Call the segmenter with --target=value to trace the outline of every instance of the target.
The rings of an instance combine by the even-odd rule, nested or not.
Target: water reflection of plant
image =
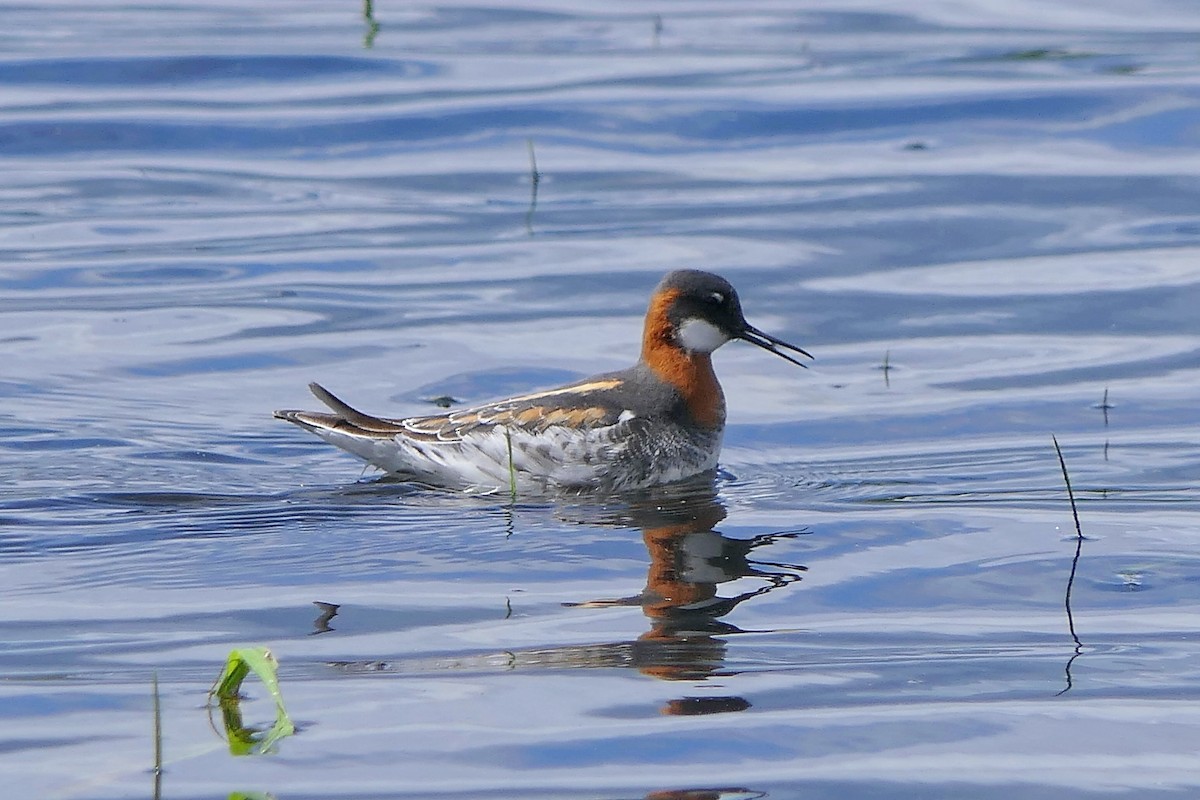
[[[1053,442],[1065,484],[1076,532],[1076,546],[1065,591],[1064,603],[1070,635],[1074,645],[1074,650],[1065,667],[1066,685],[1057,695],[1065,694],[1073,688],[1072,668],[1076,659],[1083,653],[1083,644],[1076,632],[1071,602],[1074,583],[1082,551],[1084,536],[1069,475],[1063,454],[1056,437],[1052,436]],[[1107,389],[1104,402],[1107,406]]]
[[[372,48],[381,26],[375,18],[373,0],[363,0],[363,17],[367,27],[364,37],[363,46],[368,49]]]
[[[223,671],[209,692],[211,724],[211,700],[216,699],[222,715],[223,730],[232,755],[257,755],[272,752],[277,742],[295,732],[295,728],[285,708],[278,682],[278,664],[273,654],[265,647],[236,648],[230,653]],[[271,728],[266,730],[244,724],[242,715],[240,690],[243,680],[252,672],[263,682],[275,704],[275,721]]]

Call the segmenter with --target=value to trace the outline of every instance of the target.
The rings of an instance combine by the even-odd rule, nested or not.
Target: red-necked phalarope
[[[805,365],[779,348],[812,358],[805,350],[754,328],[745,320],[737,293],[723,277],[697,270],[681,270],[668,273],[652,294],[645,322],[640,362],[626,370],[598,375],[560,388],[523,395],[441,415],[388,419],[359,412],[314,382],[309,389],[335,413],[281,410],[274,416],[293,423],[391,474],[429,484],[469,490],[556,489],[632,490],[672,482],[716,468],[725,420],[725,398],[711,365],[711,353],[731,339],[745,340],[800,366]]]

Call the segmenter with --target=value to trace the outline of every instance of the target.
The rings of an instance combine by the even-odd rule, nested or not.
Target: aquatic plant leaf
[[[230,652],[223,671],[209,691],[210,699],[215,696],[221,709],[223,724],[231,755],[252,755],[270,752],[279,740],[294,733],[295,729],[285,707],[278,681],[278,662],[266,647],[236,648]],[[260,730],[246,726],[243,722],[240,706],[241,699],[240,690],[243,680],[252,672],[258,676],[274,700],[276,711],[275,724],[264,733]]]

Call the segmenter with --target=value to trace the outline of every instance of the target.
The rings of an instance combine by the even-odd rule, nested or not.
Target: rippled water
[[[163,715],[163,797],[466,797],[1048,797],[1195,792],[1200,599],[1200,316],[1200,11],[1189,2],[929,3],[914,9],[876,2],[607,4],[415,5],[299,2],[54,3],[0,6],[0,579],[8,609],[0,623],[0,770],[15,796],[105,798],[153,796],[151,678],[158,674]],[[431,411],[440,395],[471,402],[627,365],[635,356],[647,293],[666,269],[708,267],[736,283],[752,323],[816,354],[808,373],[736,344],[716,356],[731,415],[718,485],[660,496],[541,502],[451,496],[364,475],[359,463],[269,416],[276,407],[316,406],[303,387],[315,379],[365,410],[394,415]],[[233,646],[269,645],[298,731],[265,757],[235,757],[210,727],[204,696]],[[1062,443],[1086,536],[1072,587],[1074,641],[1063,605],[1076,539],[1051,433]],[[247,718],[270,722],[265,692],[247,684]]]

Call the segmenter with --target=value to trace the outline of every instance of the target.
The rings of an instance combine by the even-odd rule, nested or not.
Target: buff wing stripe
[[[622,384],[621,379],[605,379],[509,399],[495,404],[440,415],[397,419],[379,418],[357,410],[317,383],[310,383],[309,388],[334,414],[300,411],[277,411],[274,416],[305,427],[340,431],[354,435],[383,439],[403,436],[417,441],[447,443],[460,442],[471,434],[497,427],[510,427],[525,433],[539,434],[553,428],[584,430],[607,427],[633,418],[630,412],[587,403],[570,405],[569,395],[576,395],[579,401],[590,401],[592,393],[616,388]],[[562,404],[538,404],[534,401],[556,397]]]

